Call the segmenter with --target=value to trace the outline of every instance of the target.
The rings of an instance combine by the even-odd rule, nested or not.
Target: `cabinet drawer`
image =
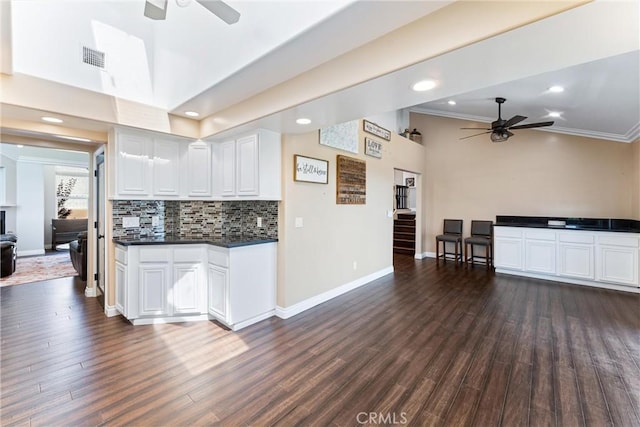
[[[228,268],[229,266],[229,256],[227,251],[219,250],[208,250],[208,262],[215,265]]]
[[[576,231],[577,232],[560,233],[559,237],[559,241],[565,243],[572,243],[593,244],[594,242],[594,234],[587,234]]]
[[[169,262],[170,258],[170,250],[167,248],[141,248],[139,251],[139,262]]]
[[[640,239],[639,237],[631,236],[624,236],[606,235],[598,236],[598,243],[602,245],[620,246],[638,248]]]
[[[494,227],[494,236],[497,237],[502,237],[521,238],[522,236],[522,229],[511,227]]]
[[[182,248],[174,248],[174,262],[201,262],[203,258],[203,251],[200,247],[193,248],[195,247],[186,247]]]
[[[115,258],[116,262],[118,262],[124,265],[127,265],[128,258],[127,256],[128,252],[127,250],[117,246],[115,248]]]
[[[530,229],[525,231],[525,237],[528,239],[555,241],[556,239],[556,234],[554,231],[544,230],[532,230]]]

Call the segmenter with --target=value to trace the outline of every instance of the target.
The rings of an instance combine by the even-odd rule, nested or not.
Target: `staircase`
[[[393,247],[394,253],[413,255],[415,254],[415,230],[416,226],[415,213],[398,213],[397,217],[394,221],[394,236]]]

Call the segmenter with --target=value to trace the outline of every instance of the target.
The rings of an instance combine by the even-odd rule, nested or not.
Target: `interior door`
[[[104,308],[105,302],[105,255],[106,251],[104,235],[105,233],[104,225],[105,221],[105,172],[104,153],[101,153],[96,156],[96,220],[96,245],[97,249],[96,270],[96,276],[97,296],[100,303]]]

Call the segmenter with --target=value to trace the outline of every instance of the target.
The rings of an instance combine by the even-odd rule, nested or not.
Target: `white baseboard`
[[[44,255],[46,250],[42,249],[37,249],[35,250],[21,250],[17,251],[17,256],[20,257],[29,256],[40,255]]]
[[[394,271],[393,266],[390,266],[379,271],[355,280],[328,291],[305,300],[288,307],[284,307],[276,306],[275,315],[283,319],[287,319],[305,311],[315,306],[325,302],[352,290],[367,284]]]
[[[88,287],[88,285],[85,289],[85,297],[97,297],[97,295],[96,288],[94,287]]]
[[[542,274],[531,273],[518,270],[512,270],[496,268],[495,273],[520,276],[538,279],[571,284],[595,287],[619,291],[635,293],[640,293],[640,288],[632,286],[619,285],[603,282],[590,281],[588,280],[574,279],[565,277]]]
[[[233,331],[237,331],[241,329],[254,324],[271,317],[275,314],[275,310],[271,310],[254,317],[241,322],[235,323],[234,325],[230,326]]]
[[[116,308],[115,306],[110,306],[106,305],[105,308],[105,313],[107,317],[114,317],[121,314]]]
[[[436,258],[436,256],[435,252],[422,252],[424,253],[414,255],[416,256],[414,257],[418,259],[431,258]]]

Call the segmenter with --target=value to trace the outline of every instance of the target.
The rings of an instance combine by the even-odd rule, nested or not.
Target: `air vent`
[[[83,62],[89,65],[97,67],[103,69],[105,68],[105,53],[85,46],[82,46],[82,58]]]

